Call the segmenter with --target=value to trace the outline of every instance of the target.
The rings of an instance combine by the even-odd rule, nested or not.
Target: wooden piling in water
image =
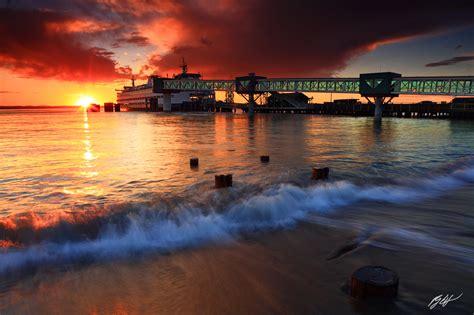
[[[190,158],[190,167],[193,168],[198,167],[199,165],[199,159],[194,157],[192,158]]]
[[[362,299],[369,297],[397,297],[399,280],[398,274],[394,271],[382,266],[365,266],[356,270],[352,275],[350,289],[350,295],[355,298]]]
[[[225,175],[215,175],[215,188],[219,189],[220,188],[232,187],[232,174],[227,174]]]
[[[312,170],[312,177],[310,177],[314,180],[319,180],[328,179],[329,173],[329,168],[327,167],[323,168],[319,168],[313,167]]]

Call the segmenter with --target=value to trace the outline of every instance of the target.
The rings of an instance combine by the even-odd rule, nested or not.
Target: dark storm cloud
[[[50,78],[73,81],[111,81],[130,76],[131,70],[130,66],[118,66],[115,54],[103,48],[110,47],[117,47],[121,44],[128,44],[143,47],[149,45],[148,39],[137,32],[135,26],[138,20],[142,23],[161,16],[160,12],[154,9],[159,7],[152,1],[114,0],[19,0],[10,2],[0,2],[0,67],[5,68],[23,77]],[[164,3],[168,0],[161,0],[160,3]]]
[[[175,0],[148,0],[144,1],[124,0],[73,0],[69,1],[49,0],[24,0],[10,3],[9,7],[0,10],[0,66],[25,76],[50,77],[66,80],[112,80],[129,75],[131,69],[126,66],[119,68],[112,53],[102,48],[126,45],[141,47],[152,45],[157,46],[162,53],[152,54],[142,71],[163,73],[174,72],[184,56],[193,70],[202,72],[208,77],[229,77],[254,71],[262,75],[275,76],[330,75],[343,68],[353,57],[366,52],[381,44],[451,29],[473,23],[474,1],[453,1],[428,4],[424,1],[402,0],[390,3],[371,0],[367,1],[265,0]]]
[[[0,36],[2,43],[0,47],[0,67],[6,68],[24,77],[54,78],[62,80],[81,81],[109,81],[119,78],[128,77],[128,74],[121,73],[116,68],[116,62],[112,59],[113,53],[102,48],[89,47],[80,42],[74,30],[79,25],[66,14],[44,10],[15,10],[0,8]]]
[[[448,59],[432,63],[429,63],[424,66],[428,67],[436,67],[453,65],[459,63],[474,60],[474,56],[457,56],[459,57],[455,57]]]
[[[145,47],[150,45],[149,40],[146,36],[141,36],[139,32],[133,32],[128,36],[119,38],[113,45],[112,47],[117,48],[122,46],[122,44],[130,44],[135,45],[141,47]]]
[[[213,43],[212,47],[199,41],[178,43],[169,54],[154,59],[154,65],[162,70],[175,69],[181,57],[185,56],[195,69],[199,70],[210,76],[234,75],[254,71],[263,75],[280,76],[303,75],[327,75],[344,67],[353,56],[369,51],[379,44],[443,30],[473,23],[474,1],[453,1],[427,4],[421,1],[398,1],[394,3],[375,1],[325,1],[303,0],[285,1],[277,0],[241,1],[228,0],[221,12],[206,6],[200,6],[191,1],[184,1],[178,18],[185,21],[186,39],[203,38]]]

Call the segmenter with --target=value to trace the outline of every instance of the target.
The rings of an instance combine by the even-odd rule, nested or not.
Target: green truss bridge
[[[357,94],[367,98],[372,104],[371,97],[375,106],[375,119],[380,121],[382,113],[382,107],[385,102],[401,95],[435,95],[458,96],[474,96],[474,76],[451,76],[429,77],[404,77],[400,74],[389,72],[360,74],[359,78],[267,78],[251,73],[247,76],[238,77],[234,80],[201,80],[157,78],[155,92],[166,93],[175,93],[181,91],[220,91],[235,92],[244,96],[248,102],[249,108],[249,115],[253,115],[253,111],[255,103],[255,96],[267,92],[293,92]]]

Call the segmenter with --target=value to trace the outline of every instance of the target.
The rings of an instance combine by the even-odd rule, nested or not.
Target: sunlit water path
[[[153,274],[160,271],[148,263],[153,261],[167,269],[187,255],[216,255],[215,271],[227,280],[227,262],[217,263],[223,257],[234,254],[238,260],[248,255],[277,256],[267,267],[280,270],[316,261],[338,264],[345,261],[348,270],[339,266],[338,278],[351,271],[354,261],[368,262],[356,252],[335,258],[330,254],[348,239],[356,239],[362,248],[373,250],[371,262],[382,263],[392,253],[395,265],[414,253],[427,258],[433,255],[453,266],[428,265],[427,272],[468,272],[474,262],[472,196],[474,180],[474,125],[468,121],[397,119],[385,119],[381,126],[376,127],[370,118],[331,117],[303,115],[258,115],[251,121],[244,115],[200,113],[173,114],[131,113],[88,113],[74,109],[57,111],[48,110],[0,111],[0,160],[0,274],[14,284],[3,284],[0,307],[18,311],[34,305],[49,309],[39,290],[29,303],[18,306],[12,286],[25,286],[22,279],[56,269],[73,268],[72,273],[98,289],[101,284],[90,283],[94,268],[120,268],[126,288],[131,285],[136,269],[122,265],[140,257],[143,270]],[[234,187],[223,190],[214,190],[214,174],[233,173]],[[321,184],[310,180],[312,166],[330,167],[330,180]],[[396,310],[416,310],[424,302],[412,292]],[[278,294],[274,296],[256,311],[282,311]],[[86,312],[99,302],[91,295],[79,303]],[[165,290],[178,275],[172,271],[163,278],[161,290]],[[278,256],[291,247],[295,251],[294,262]],[[199,169],[190,169],[188,159],[193,156],[199,157]],[[202,264],[200,259],[181,268],[190,272]],[[248,265],[248,274],[258,274],[263,265]],[[303,285],[296,280],[289,286],[287,269],[281,276],[288,287]],[[260,164],[259,155],[270,155],[270,164]],[[71,288],[60,278],[52,286]],[[177,311],[174,304],[167,304],[163,309]],[[123,307],[136,310],[129,300]],[[309,247],[317,251],[310,255],[304,250]],[[109,292],[110,296],[120,296],[119,292]],[[463,289],[472,290],[472,282]],[[174,288],[178,294],[187,290]],[[330,279],[320,280],[329,286]]]

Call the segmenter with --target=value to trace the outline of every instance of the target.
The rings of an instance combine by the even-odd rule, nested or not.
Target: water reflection
[[[104,194],[104,188],[100,185],[95,184],[96,180],[100,174],[96,169],[96,165],[94,162],[97,158],[93,151],[88,113],[85,109],[83,115],[83,133],[84,137],[82,141],[84,145],[83,149],[82,160],[78,162],[81,170],[79,173],[84,179],[76,183],[72,183],[72,187],[64,188],[63,193],[71,195],[83,195],[100,196]]]
[[[36,206],[42,210],[37,215],[23,216],[22,225],[7,227],[6,220],[0,221],[4,247],[10,247],[13,240],[25,238],[40,246],[16,251],[7,259],[2,255],[0,265],[29,266],[34,263],[47,271],[36,274],[33,289],[29,279],[16,288],[1,293],[0,306],[10,304],[12,313],[126,312],[149,310],[154,313],[189,313],[214,307],[215,314],[237,309],[241,313],[314,313],[316,304],[322,313],[351,313],[351,305],[338,290],[338,284],[357,266],[367,264],[396,264],[403,277],[404,290],[425,285],[423,291],[429,298],[438,283],[461,283],[466,290],[471,282],[457,260],[472,257],[472,228],[468,223],[473,191],[467,191],[463,197],[453,195],[429,202],[410,203],[410,195],[436,196],[450,183],[459,183],[459,178],[437,173],[438,167],[472,157],[474,150],[474,125],[446,121],[385,119],[381,126],[374,126],[371,118],[330,117],[297,115],[257,115],[250,121],[245,115],[217,114],[93,113],[74,113],[30,114],[5,120],[14,121],[5,127],[10,137],[0,138],[0,153],[8,167],[0,166],[1,215],[27,213]],[[326,261],[327,254],[366,230],[371,233],[357,249],[335,261]],[[236,186],[221,192],[212,188],[213,175],[218,172],[233,172]],[[309,179],[311,166],[330,166],[330,181],[320,184]],[[425,306],[425,296],[413,298],[418,289],[399,295],[404,301]],[[414,185],[392,185],[396,179],[415,178],[432,178]],[[216,243],[234,233],[236,240],[227,246],[205,246]],[[200,169],[189,169],[189,156],[200,157]],[[276,230],[286,226],[298,228],[272,233],[260,229],[262,225]],[[67,220],[58,215],[57,203],[71,214]],[[261,154],[271,155],[271,162],[263,166],[257,157]],[[74,269],[78,265],[102,257],[106,260]],[[67,266],[65,276],[53,270],[55,265]],[[249,243],[237,230],[252,231]],[[424,267],[423,282],[415,265]],[[305,224],[294,224],[293,218],[304,218]],[[180,250],[190,244],[202,247],[189,250]],[[325,226],[320,228],[310,223],[309,212],[314,222]],[[167,255],[156,257],[162,247]],[[108,233],[117,226],[118,234]],[[417,313],[412,306],[406,313]],[[362,195],[364,204],[356,204]]]
[[[27,211],[39,205],[38,200],[24,192],[39,193],[17,179],[22,178],[43,189],[41,207],[43,211],[51,210],[50,206],[45,207],[45,202],[57,203],[57,191],[70,194],[70,200],[63,196],[62,204],[66,207],[82,202],[92,204],[99,197],[110,203],[125,202],[143,194],[155,193],[178,195],[185,198],[191,184],[212,182],[214,173],[232,172],[237,183],[264,185],[286,182],[295,182],[308,186],[311,166],[329,166],[334,179],[374,181],[422,174],[426,169],[440,167],[447,161],[472,155],[474,144],[469,140],[474,136],[472,124],[442,120],[384,119],[382,126],[374,126],[372,118],[331,117],[304,115],[257,115],[251,120],[245,115],[223,113],[217,114],[197,113],[164,115],[160,114],[134,113],[113,114],[107,113],[63,112],[27,114],[17,119],[18,123],[7,127],[10,138],[3,138],[2,155],[6,157],[7,168],[2,168],[5,182],[3,192],[23,194],[21,199],[0,200],[0,207],[16,211]],[[200,159],[200,169],[189,170],[189,159],[193,155]],[[259,155],[271,155],[271,163],[264,166],[259,162]],[[28,153],[33,149],[37,154]]]
[[[87,168],[91,168],[95,165],[92,164],[92,160],[96,159],[96,157],[93,153],[92,151],[91,140],[91,136],[89,130],[88,114],[86,110],[84,112],[84,130],[85,138],[84,142],[85,146],[84,156],[85,162],[85,167]],[[83,174],[91,176],[91,172],[85,172],[86,173]],[[92,176],[94,175],[98,175],[98,172],[92,172]]]

